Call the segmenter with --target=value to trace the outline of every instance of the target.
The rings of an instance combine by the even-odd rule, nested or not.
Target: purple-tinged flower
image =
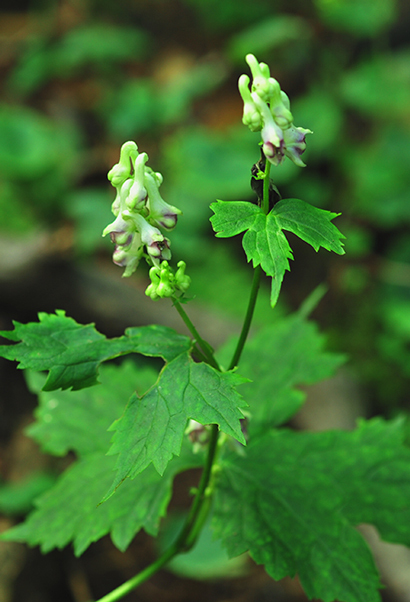
[[[297,165],[301,167],[306,167],[305,163],[300,159],[301,155],[305,152],[306,147],[305,134],[312,133],[311,130],[298,127],[292,126],[284,131],[284,142],[285,146],[284,151],[285,155],[293,161]]]
[[[157,228],[148,223],[146,219],[140,215],[137,214],[132,216],[137,229],[140,234],[142,242],[146,247],[148,255],[151,259],[154,265],[158,265],[160,261],[171,259],[170,244],[169,240],[165,238]]]
[[[253,100],[258,107],[262,116],[263,124],[261,135],[263,144],[262,149],[265,155],[272,164],[278,165],[283,161],[284,155],[284,134],[282,130],[275,121],[266,103],[261,100],[255,92],[252,95]]]
[[[167,230],[172,230],[176,225],[178,216],[182,212],[175,207],[170,205],[163,200],[159,192],[157,182],[154,174],[146,173],[145,179],[145,183],[148,193],[148,204],[149,214],[148,218],[151,223],[156,226],[161,227]]]
[[[126,267],[122,277],[129,277],[137,268],[144,251],[144,248],[139,233],[135,232],[131,237],[130,244],[116,244],[113,254],[113,262],[120,267]]]

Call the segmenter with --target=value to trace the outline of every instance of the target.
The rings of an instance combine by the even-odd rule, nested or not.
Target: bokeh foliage
[[[80,4],[43,2],[21,16],[25,34],[8,38],[3,98],[0,109],[0,236],[14,238],[67,224],[73,231],[72,261],[86,257],[91,262],[98,253],[110,262],[109,245],[102,244],[101,231],[110,218],[109,207],[114,194],[106,181],[106,172],[117,159],[120,143],[133,138],[150,156],[150,163],[164,174],[163,197],[184,211],[172,240],[174,256],[189,258],[189,271],[194,277],[193,294],[220,305],[234,316],[244,307],[250,267],[245,265],[240,244],[216,242],[211,233],[209,204],[217,198],[225,201],[254,199],[249,185],[250,169],[258,157],[257,137],[241,125],[241,100],[235,86],[239,75],[247,70],[243,57],[249,51],[272,66],[273,74],[290,96],[296,125],[313,129],[305,156],[308,167],[302,171],[287,161],[271,174],[284,197],[295,197],[343,215],[339,225],[347,236],[346,255],[342,260],[319,254],[320,269],[312,274],[296,250],[296,259],[303,265],[285,279],[284,295],[290,305],[327,277],[331,291],[321,306],[321,317],[332,333],[334,346],[351,354],[352,364],[377,408],[387,413],[404,405],[410,374],[410,246],[408,232],[410,218],[410,48],[409,43],[410,11],[405,0],[256,0],[250,4],[247,0],[120,0],[91,0]]]

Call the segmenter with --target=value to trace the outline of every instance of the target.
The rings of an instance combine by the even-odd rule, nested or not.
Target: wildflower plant
[[[203,468],[182,528],[172,545],[138,574],[98,601],[115,602],[152,576],[172,558],[193,548],[207,519],[230,556],[247,553],[275,579],[298,575],[308,597],[326,601],[371,602],[379,600],[379,577],[367,544],[355,527],[361,523],[372,523],[385,540],[410,545],[410,451],[404,444],[404,421],[362,420],[352,432],[336,431],[316,433],[294,431],[286,426],[305,401],[299,386],[331,376],[344,359],[325,350],[323,337],[307,318],[312,301],[308,300],[298,312],[263,328],[247,340],[263,271],[272,280],[270,303],[275,307],[292,252],[285,233],[290,231],[318,251],[321,247],[341,255],[343,236],[332,222],[338,214],[319,209],[299,199],[282,199],[270,179],[270,169],[289,159],[302,168],[308,130],[294,125],[289,100],[265,64],[250,55],[246,57],[253,79],[242,74],[238,87],[244,102],[243,122],[254,132],[261,132],[261,157],[250,170],[257,201],[212,202],[212,226],[219,239],[243,234],[242,246],[254,272],[247,311],[238,338],[215,352],[195,327],[181,303],[190,283],[182,259],[173,268],[168,233],[176,226],[180,211],[165,202],[160,195],[162,176],[147,166],[148,157],[133,141],[123,144],[119,161],[107,175],[117,192],[112,207],[115,220],[103,230],[115,244],[113,258],[129,278],[144,257],[150,267],[146,294],[155,301],[170,296],[191,337],[159,325],[128,328],[122,337],[107,339],[90,324],[82,326],[59,309],[55,314],[40,313],[38,323],[14,323],[14,330],[1,332],[12,344],[0,346],[0,354],[28,371],[28,387],[39,395],[39,405],[28,433],[49,453],[60,456],[73,451],[77,457],[52,488],[38,498],[26,520],[2,535],[2,539],[21,541],[40,546],[43,552],[72,543],[77,556],[108,532],[116,548],[124,551],[141,528],[156,537],[170,501],[174,476],[190,468]],[[131,362],[112,365],[105,362],[130,353],[162,358],[163,366],[159,373]]]

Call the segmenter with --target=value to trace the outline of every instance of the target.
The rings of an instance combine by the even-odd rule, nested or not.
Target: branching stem
[[[157,572],[175,556],[192,548],[203,526],[209,511],[212,492],[212,470],[217,456],[219,431],[218,425],[214,424],[211,427],[211,435],[206,460],[198,487],[189,512],[178,538],[159,558],[139,573],[105,596],[101,598],[96,602],[116,602],[147,580]],[[261,266],[255,268],[248,306],[238,343],[228,369],[233,369],[238,365],[249,331],[256,303],[261,277]],[[199,357],[220,372],[220,368],[214,356],[211,346],[201,337],[178,300],[174,296],[173,301],[175,307],[195,341],[195,347]],[[262,210],[267,214],[269,210],[269,178],[270,164],[267,160],[265,170]]]

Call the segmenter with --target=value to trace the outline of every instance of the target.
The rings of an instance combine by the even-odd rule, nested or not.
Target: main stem
[[[211,433],[206,460],[198,487],[189,512],[182,529],[177,539],[158,559],[132,578],[105,596],[101,598],[96,602],[115,602],[146,581],[157,572],[175,556],[192,548],[207,517],[211,495],[210,487],[212,478],[212,469],[217,455],[219,434],[218,425],[214,424],[211,427]],[[261,277],[261,267],[257,266],[254,271],[254,275],[247,310],[238,343],[229,366],[229,371],[238,365],[249,331],[256,303]],[[199,334],[177,298],[173,298],[174,305],[195,340],[199,355],[211,366],[220,371],[220,367],[215,359],[211,347]],[[263,191],[263,200],[262,209],[266,215],[269,210],[269,179],[270,163],[266,161]]]

